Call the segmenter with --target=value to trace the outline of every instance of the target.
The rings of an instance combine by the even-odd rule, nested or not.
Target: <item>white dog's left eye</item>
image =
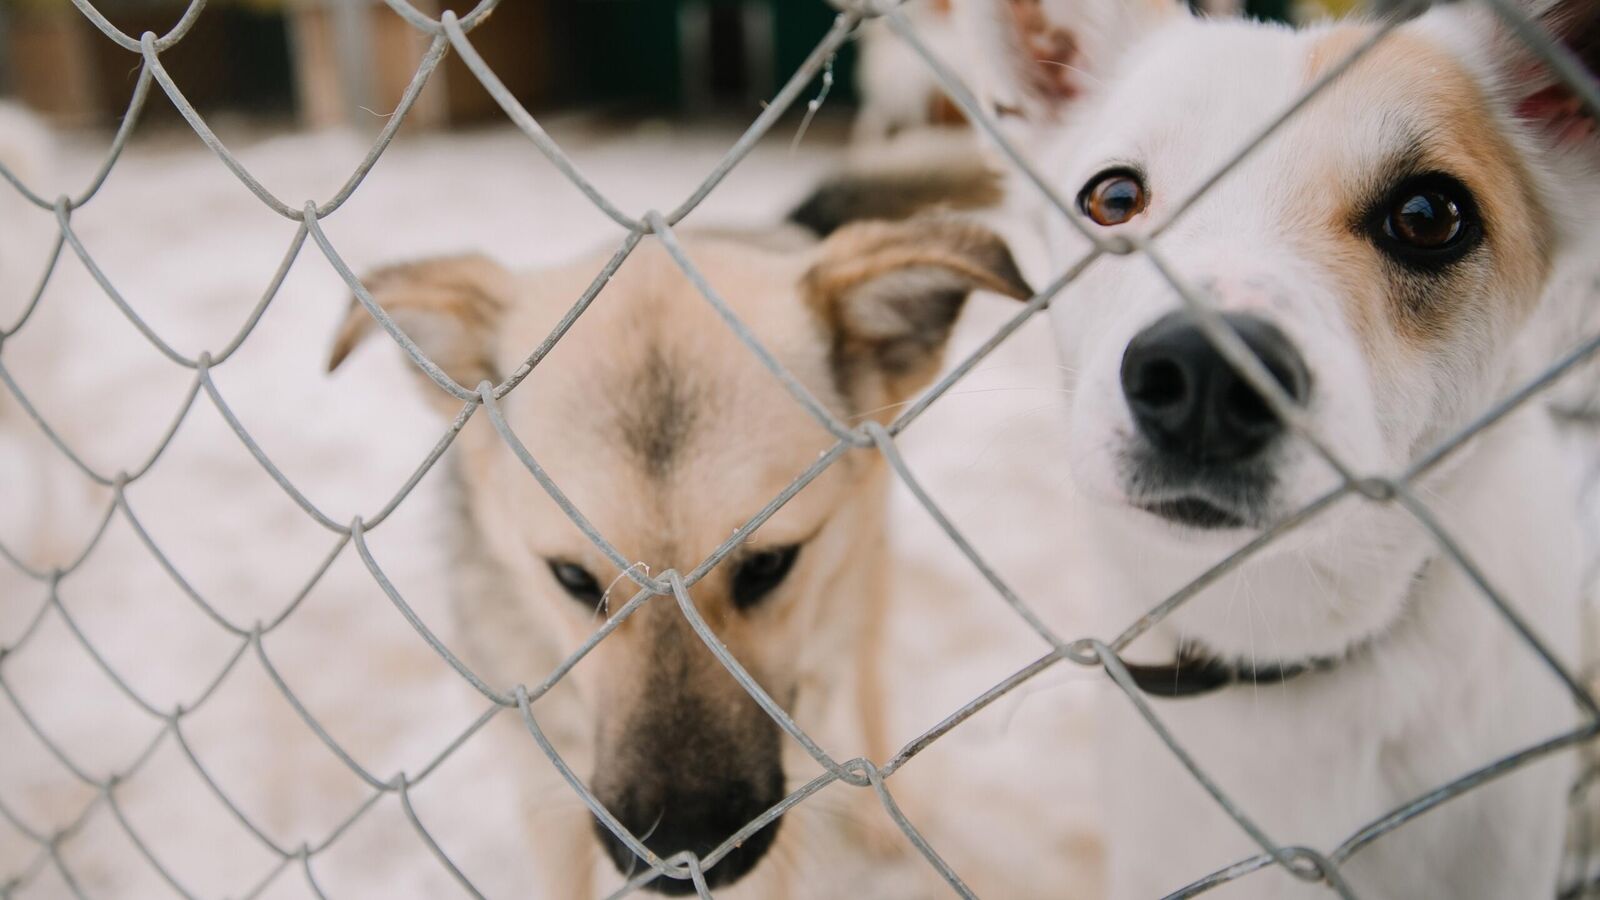
[[[1108,227],[1126,223],[1144,211],[1148,205],[1147,191],[1141,177],[1137,172],[1124,168],[1117,168],[1102,172],[1089,181],[1078,196],[1078,206],[1081,212],[1097,224]]]

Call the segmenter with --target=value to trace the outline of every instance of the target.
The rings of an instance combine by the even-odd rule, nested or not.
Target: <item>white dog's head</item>
[[[1332,451],[1360,475],[1392,474],[1465,423],[1555,351],[1553,341],[1529,336],[1554,330],[1543,299],[1553,266],[1578,234],[1597,149],[1577,102],[1487,8],[1442,6],[1396,28],[1188,207],[1185,203],[1251,139],[1374,35],[1380,23],[1330,25],[1298,30],[1268,24],[1196,18],[1171,0],[969,0],[970,32],[981,36],[987,99],[1022,135],[1039,173],[1097,235],[1157,236],[1154,247],[1177,275],[1218,309]],[[1137,254],[1099,258],[1051,306],[1070,390],[1070,461],[1082,493],[1122,547],[1137,548],[1124,564],[1191,574],[1338,485],[1338,476],[1308,443],[1291,435],[1260,395],[1224,360],[1150,258]],[[1282,655],[1339,654],[1382,630],[1398,616],[1425,542],[1397,511],[1348,502],[1265,555],[1287,554],[1312,589],[1337,602],[1268,602],[1257,608]],[[1175,625],[1185,637],[1227,655],[1248,656],[1247,635],[1215,604],[1192,604]],[[1593,52],[1600,16],[1593,3],[1557,2],[1535,11],[1554,33],[1580,54]],[[1059,215],[1048,217],[1052,250],[1063,267],[1090,247]]]

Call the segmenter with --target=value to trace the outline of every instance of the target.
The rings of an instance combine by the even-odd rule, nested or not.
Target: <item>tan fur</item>
[[[499,316],[511,275],[491,259],[477,254],[433,259],[385,267],[369,274],[363,281],[369,293],[409,337],[416,338],[411,332],[428,333],[431,360],[469,391],[482,380],[499,381],[498,373],[485,353],[493,324]],[[359,302],[352,298],[350,312],[337,333],[328,364],[329,372],[337,368],[366,336],[379,326]],[[457,407],[456,401],[441,394],[429,399]]]
[[[1553,230],[1521,154],[1507,138],[1476,81],[1454,56],[1417,34],[1401,30],[1387,36],[1339,78],[1316,104],[1359,106],[1381,93],[1403,90],[1427,139],[1421,145],[1424,167],[1454,174],[1472,191],[1490,228],[1487,238],[1488,253],[1436,289],[1456,297],[1499,297],[1516,305],[1506,309],[1471,308],[1455,302],[1437,303],[1424,316],[1376,295],[1373,288],[1389,281],[1371,245],[1349,225],[1369,197],[1345,196],[1329,211],[1331,218],[1320,231],[1336,236],[1331,251],[1346,263],[1338,267],[1351,285],[1348,294],[1357,305],[1350,317],[1369,344],[1392,330],[1412,352],[1422,352],[1450,332],[1460,316],[1479,316],[1500,327],[1512,325],[1531,310],[1549,266]],[[1370,36],[1372,25],[1333,28],[1310,52],[1305,77],[1308,86],[1349,56]],[[1322,183],[1340,185],[1334,161]]]
[[[883,222],[866,222],[844,230],[827,243],[821,264],[812,271],[808,286],[822,300],[836,299],[868,281],[909,267],[940,268],[978,287],[1026,300],[1032,291],[1016,270],[1004,271],[987,263],[1005,248],[996,235],[981,226],[951,218],[917,221],[908,226]]]
[[[924,352],[928,338],[942,339],[968,291],[981,288],[1019,299],[1028,299],[1033,292],[1011,260],[1005,244],[989,230],[957,218],[931,217],[904,223],[862,222],[840,229],[820,247],[817,261],[803,280],[806,300],[835,333],[835,382],[848,382],[847,398],[857,410],[886,421],[894,416],[892,404],[928,380],[937,368],[938,356]],[[916,365],[898,365],[896,358],[909,353]],[[895,291],[907,292],[906,302],[896,302]],[[863,378],[857,369],[875,373],[879,378]]]
[[[500,401],[509,425],[583,515],[644,573],[689,572],[835,443],[731,331],[656,242],[644,242],[523,385]],[[863,402],[892,407],[933,376],[961,299],[976,286],[1028,295],[1002,242],[983,229],[941,219],[882,227],[852,226],[821,244],[791,252],[728,238],[685,237],[685,248],[722,297],[781,363],[839,416],[848,416]],[[690,591],[695,608],[749,673],[838,759],[887,757],[876,667],[886,586],[885,471],[874,452],[852,450],[804,489]],[[690,784],[781,745],[790,790],[817,769],[771,721],[700,642],[670,596],[652,598],[597,647],[533,711],[561,752],[604,798],[663,777]],[[455,444],[469,547],[500,575],[461,590],[456,606],[471,663],[503,685],[535,685],[637,591],[540,488],[479,410]],[[382,270],[371,284],[373,294],[452,378],[470,386],[484,374],[515,371],[551,330],[605,261],[597,255],[560,268],[513,276],[483,258],[439,260]],[[588,814],[574,805],[569,814],[540,816],[532,844],[549,876],[551,896],[586,897],[617,882],[593,880],[598,849]],[[768,599],[746,610],[732,604],[732,571],[750,551],[802,544],[793,572]],[[852,791],[855,852],[904,852],[868,791]],[[575,562],[614,587],[601,610],[585,609],[554,581],[546,560]],[[871,361],[840,367],[838,354],[899,341],[918,355],[907,372],[881,373]],[[763,898],[790,892],[780,866],[764,864],[735,887]],[[335,366],[368,328],[358,306],[339,335]],[[723,742],[688,764],[672,755],[683,740]],[[775,854],[812,836],[815,829],[780,826]],[[681,735],[682,716],[698,709],[707,718]],[[955,307],[922,317],[925,302]]]

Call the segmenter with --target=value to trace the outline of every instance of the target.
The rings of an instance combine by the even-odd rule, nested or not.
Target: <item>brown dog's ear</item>
[[[840,229],[820,246],[818,259],[804,277],[801,286],[808,301],[833,334],[832,365],[838,388],[857,409],[873,409],[904,400],[930,380],[937,371],[950,333],[969,293],[982,288],[1022,300],[1033,295],[1002,238],[983,226],[953,218],[939,217],[896,222],[863,222]]]
[[[372,272],[362,280],[371,296],[432,362],[463,387],[470,390],[486,379],[497,384],[500,379],[493,360],[493,336],[510,291],[511,274],[496,262],[478,254],[430,259],[385,267]],[[338,330],[328,363],[328,371],[336,370],[366,335],[377,330],[377,323],[359,302],[352,299],[348,314]],[[429,393],[444,398],[430,382]]]

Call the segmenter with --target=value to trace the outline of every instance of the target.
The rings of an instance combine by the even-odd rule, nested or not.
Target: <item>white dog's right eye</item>
[[[1442,173],[1430,173],[1404,180],[1393,188],[1368,216],[1368,229],[1378,247],[1395,260],[1409,268],[1426,272],[1442,270],[1469,254],[1483,239],[1483,225],[1473,195],[1459,180]]]
[[[1108,227],[1126,223],[1144,211],[1148,205],[1147,191],[1139,173],[1126,168],[1115,168],[1100,173],[1089,181],[1078,196],[1078,207],[1083,214],[1099,225]]]

